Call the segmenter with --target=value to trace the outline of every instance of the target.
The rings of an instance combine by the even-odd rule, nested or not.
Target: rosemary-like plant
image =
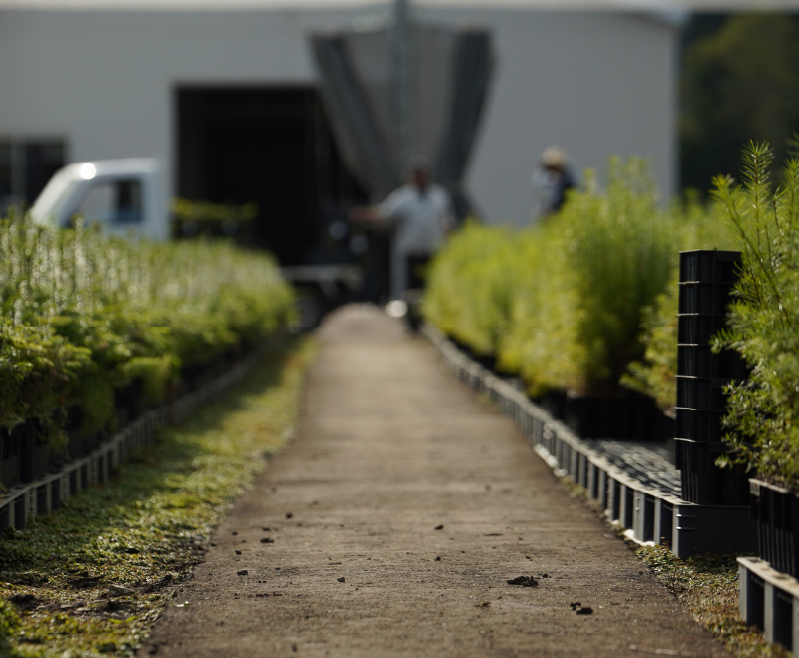
[[[799,325],[799,159],[789,159],[776,189],[770,180],[771,150],[767,144],[750,143],[744,152],[742,184],[737,184],[728,177],[717,177],[715,196],[725,209],[730,222],[737,233],[742,253],[742,264],[735,299],[730,308],[728,329],[722,332],[715,341],[715,349],[730,348],[738,350],[752,369],[748,381],[731,383],[728,387],[727,440],[735,449],[731,456],[721,460],[749,464],[758,477],[799,491]]]

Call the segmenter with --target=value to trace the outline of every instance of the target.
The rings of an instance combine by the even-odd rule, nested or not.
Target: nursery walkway
[[[191,657],[324,656],[343,658],[513,656],[725,656],[723,648],[698,626],[634,556],[582,502],[571,498],[506,418],[490,410],[440,367],[433,348],[420,339],[406,337],[400,325],[371,307],[351,306],[337,312],[320,331],[321,351],[310,373],[298,432],[291,445],[274,459],[216,532],[205,562],[196,568],[193,579],[182,587],[138,655]],[[534,576],[536,587],[511,586],[505,581],[520,576]],[[590,606],[592,614],[577,614],[570,604],[579,602],[584,613]]]

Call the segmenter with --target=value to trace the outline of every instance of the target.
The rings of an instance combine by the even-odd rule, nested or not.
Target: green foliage
[[[218,204],[207,201],[194,201],[176,197],[172,202],[172,210],[176,217],[186,220],[205,221],[224,221],[229,220],[238,222],[251,221],[258,215],[258,204],[250,203],[242,205],[226,204]]]
[[[165,399],[167,387],[177,374],[178,361],[173,353],[162,356],[150,357],[133,357],[120,368],[126,380],[138,379],[142,380],[144,397],[147,404],[155,404]]]
[[[441,329],[461,342],[468,345],[479,355],[491,355],[495,353],[510,321],[511,307],[517,269],[522,264],[519,259],[517,237],[510,229],[469,223],[458,233],[454,235],[447,246],[446,255],[435,260],[428,271],[428,293],[423,301],[423,312]]]
[[[517,241],[519,266],[515,273],[518,288],[513,297],[510,322],[499,348],[499,362],[506,370],[519,372],[532,393],[539,394],[549,389],[564,388],[580,389],[585,378],[581,376],[581,365],[585,363],[585,348],[578,342],[576,333],[580,314],[579,298],[569,268],[565,231],[558,220],[551,220],[523,233]]]
[[[77,390],[83,413],[80,430],[88,435],[100,431],[105,428],[114,410],[115,401],[113,388],[105,378],[99,377],[90,377],[81,381]]]
[[[234,237],[239,244],[246,245],[250,236],[250,228],[254,219],[258,216],[259,210],[258,205],[254,203],[248,203],[243,205],[227,204],[219,204],[202,200],[196,201],[179,198],[174,198],[171,207],[173,215],[172,224],[172,233],[175,238],[189,238],[219,236]]]
[[[676,264],[675,232],[679,222],[674,213],[661,211],[645,163],[634,159],[624,162],[612,161],[609,187],[602,192],[589,172],[587,191],[572,193],[561,214],[549,222],[515,233],[507,229],[469,227],[451,241],[432,267],[424,309],[428,319],[480,353],[496,353],[501,368],[520,373],[532,393],[540,393],[549,388],[567,388],[583,393],[614,394],[630,361],[642,357],[641,323],[644,312],[666,288]]]
[[[589,179],[589,191],[573,195],[563,212],[562,223],[566,238],[566,253],[579,305],[576,340],[585,350],[582,371],[582,388],[590,392],[607,390],[617,384],[631,360],[642,357],[643,347],[640,338],[642,313],[665,289],[675,266],[674,241],[675,222],[672,214],[658,211],[655,189],[644,162],[632,159],[625,163],[611,162],[610,181],[606,193],[599,193]]]
[[[244,379],[223,398],[201,409],[184,424],[162,431],[157,442],[131,457],[115,478],[101,487],[91,487],[66,500],[60,511],[31,519],[23,531],[10,530],[0,536],[0,655],[7,656],[12,645],[22,655],[133,655],[164,607],[174,603],[175,590],[202,558],[212,531],[265,463],[262,455],[280,450],[296,419],[304,373],[313,356],[313,344],[305,340],[294,339],[276,345]],[[20,610],[19,623],[12,615],[4,627],[6,600],[35,599]],[[107,595],[110,584],[131,588],[135,593],[110,599]]]
[[[15,635],[19,632],[20,626],[20,622],[17,614],[12,605],[5,601],[0,599],[0,655],[5,656],[13,656],[17,655],[12,646],[11,642]]]
[[[741,145],[751,139],[784,145],[799,122],[799,20],[795,14],[770,12],[761,14],[738,14],[729,16],[717,30],[692,42],[685,50],[682,61],[681,117],[680,122],[682,184],[706,191],[713,177],[719,173],[732,171],[737,165]],[[781,145],[777,161],[782,162],[787,153]]]
[[[97,229],[78,226],[73,230],[52,230],[35,226],[17,212],[0,224],[0,427],[11,427],[27,417],[53,417],[50,411],[73,404],[82,405],[87,429],[102,429],[111,417],[113,388],[140,377],[150,403],[163,401],[168,383],[174,380],[182,364],[203,363],[243,342],[254,342],[282,325],[290,312],[292,296],[270,256],[238,249],[228,243],[204,241],[159,244],[103,236]]]
[[[675,266],[670,280],[662,294],[657,297],[653,305],[644,310],[642,322],[642,340],[645,346],[645,352],[642,360],[632,362],[620,381],[623,385],[653,398],[662,410],[673,409],[676,405],[678,285],[679,273]],[[685,251],[699,249],[735,249],[736,245],[727,229],[722,210],[718,206],[704,207],[689,197],[684,204],[673,211],[678,218],[673,238],[675,249]]]
[[[728,412],[724,423],[731,430],[726,439],[736,448],[735,460],[750,464],[760,477],[793,490],[799,489],[799,296],[799,160],[788,160],[776,190],[772,185],[769,173],[773,157],[768,146],[751,143],[744,153],[742,185],[736,185],[730,178],[716,179],[716,197],[726,210],[730,223],[738,233],[742,255],[742,265],[736,290],[737,298],[730,307],[729,320],[730,328],[716,340],[715,349],[726,347],[738,350],[752,369],[748,382],[735,382],[728,387]]]
[[[621,378],[622,385],[652,398],[661,410],[669,410],[676,406],[677,345],[678,341],[677,332],[678,324],[677,320],[678,306],[677,281],[672,281],[665,292],[656,299],[654,304],[644,310],[642,325],[643,331],[641,339],[645,346],[645,352],[642,360],[630,362],[626,373]]]

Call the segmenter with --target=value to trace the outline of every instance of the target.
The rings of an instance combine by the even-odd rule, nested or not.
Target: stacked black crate
[[[701,250],[680,253],[680,276],[678,330],[678,364],[675,450],[677,467],[681,470],[682,499],[702,505],[748,505],[748,480],[739,469],[718,468],[714,462],[724,451],[722,422],[726,404],[723,387],[731,381],[745,379],[747,375],[745,364],[735,352],[725,350],[718,354],[711,352],[711,337],[725,326],[726,310],[737,275],[737,268],[742,259],[739,252]]]

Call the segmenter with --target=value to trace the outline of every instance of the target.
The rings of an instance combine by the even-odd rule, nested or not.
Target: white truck
[[[86,223],[96,223],[102,225],[104,231],[114,234],[126,234],[130,232],[156,240],[167,240],[170,234],[169,218],[161,185],[161,167],[156,159],[124,159],[68,164],[54,174],[30,209],[30,215],[35,223],[62,228],[69,227],[74,217],[81,216]]]
[[[67,229],[78,215],[88,224],[98,223],[107,233],[125,235],[133,234],[160,241],[171,237],[170,215],[167,206],[167,199],[163,191],[161,166],[156,159],[122,159],[68,164],[54,174],[29,210],[32,220],[40,225]],[[317,325],[325,312],[350,299],[362,286],[363,273],[360,266],[351,264],[316,265],[307,264],[282,268],[283,276],[297,288],[297,303],[300,329],[308,329]]]

